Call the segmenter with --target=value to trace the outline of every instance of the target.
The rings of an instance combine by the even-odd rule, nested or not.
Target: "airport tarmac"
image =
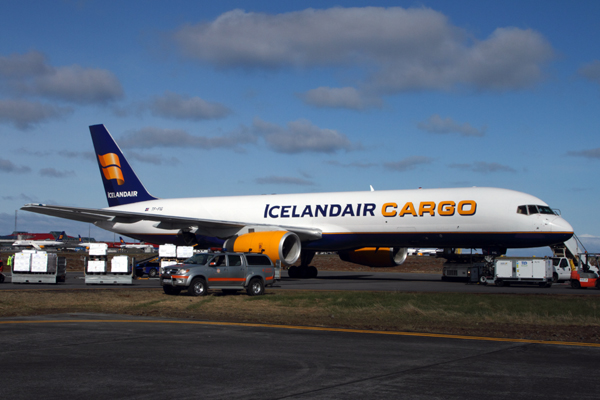
[[[244,399],[336,399],[340,398],[473,399],[529,399],[598,398],[593,378],[600,355],[600,347],[592,347],[501,341],[311,330],[263,326],[223,325],[197,321],[163,320],[99,314],[65,314],[39,317],[0,318],[2,385],[3,398],[126,398],[149,399],[179,398]]]
[[[320,271],[318,277],[313,279],[291,279],[284,270],[282,280],[273,285],[275,289],[292,290],[344,290],[426,292],[481,293],[555,294],[567,294],[600,295],[600,290],[594,289],[572,289],[568,283],[553,284],[551,288],[543,288],[533,285],[514,285],[506,287],[498,287],[491,285],[466,284],[465,282],[452,282],[442,281],[440,275],[423,273],[408,273]],[[55,289],[139,288],[160,288],[159,278],[134,280],[132,285],[86,285],[83,272],[68,272],[66,282],[55,284],[11,284],[10,273],[6,282],[0,285],[0,290]]]

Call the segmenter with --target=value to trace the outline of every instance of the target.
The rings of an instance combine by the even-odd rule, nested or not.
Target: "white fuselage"
[[[566,220],[556,214],[521,214],[516,211],[520,205],[548,206],[545,202],[533,196],[516,191],[494,188],[452,188],[448,189],[430,189],[274,195],[173,199],[158,199],[109,208],[114,210],[228,222],[240,222],[247,226],[269,226],[292,230],[296,228],[321,230],[322,238],[303,243],[303,248],[334,251],[369,246],[430,247],[460,247],[471,248],[494,247],[537,247],[563,242],[572,236],[574,230]],[[176,242],[178,230],[158,229],[155,221],[141,221],[134,223],[97,223],[102,228],[142,240],[161,243]],[[211,238],[216,243],[222,238]]]

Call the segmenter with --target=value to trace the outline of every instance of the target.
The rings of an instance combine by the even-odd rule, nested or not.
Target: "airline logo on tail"
[[[102,171],[105,179],[110,180],[116,180],[119,186],[124,184],[125,182],[123,175],[119,158],[117,154],[113,153],[109,153],[104,155],[98,155],[99,160],[102,167]]]

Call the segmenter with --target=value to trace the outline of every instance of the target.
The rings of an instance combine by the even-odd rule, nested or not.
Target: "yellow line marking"
[[[600,343],[569,342],[561,341],[551,341],[527,339],[483,337],[458,335],[444,334],[409,332],[387,331],[360,330],[356,329],[336,328],[301,326],[248,323],[219,322],[207,321],[155,320],[81,320],[73,319],[71,320],[50,320],[28,321],[0,321],[0,325],[19,324],[71,323],[143,323],[166,324],[204,325],[217,326],[228,326],[288,329],[315,331],[370,334],[420,337],[441,338],[486,341],[539,344],[570,346],[593,347],[600,348]]]

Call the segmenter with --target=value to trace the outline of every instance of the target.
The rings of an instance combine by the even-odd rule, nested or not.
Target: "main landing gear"
[[[298,278],[303,279],[312,278],[316,278],[318,274],[317,268],[309,265],[315,255],[315,251],[305,251],[303,250],[300,255],[301,265],[299,266],[292,266],[288,268],[288,276],[291,278]]]

